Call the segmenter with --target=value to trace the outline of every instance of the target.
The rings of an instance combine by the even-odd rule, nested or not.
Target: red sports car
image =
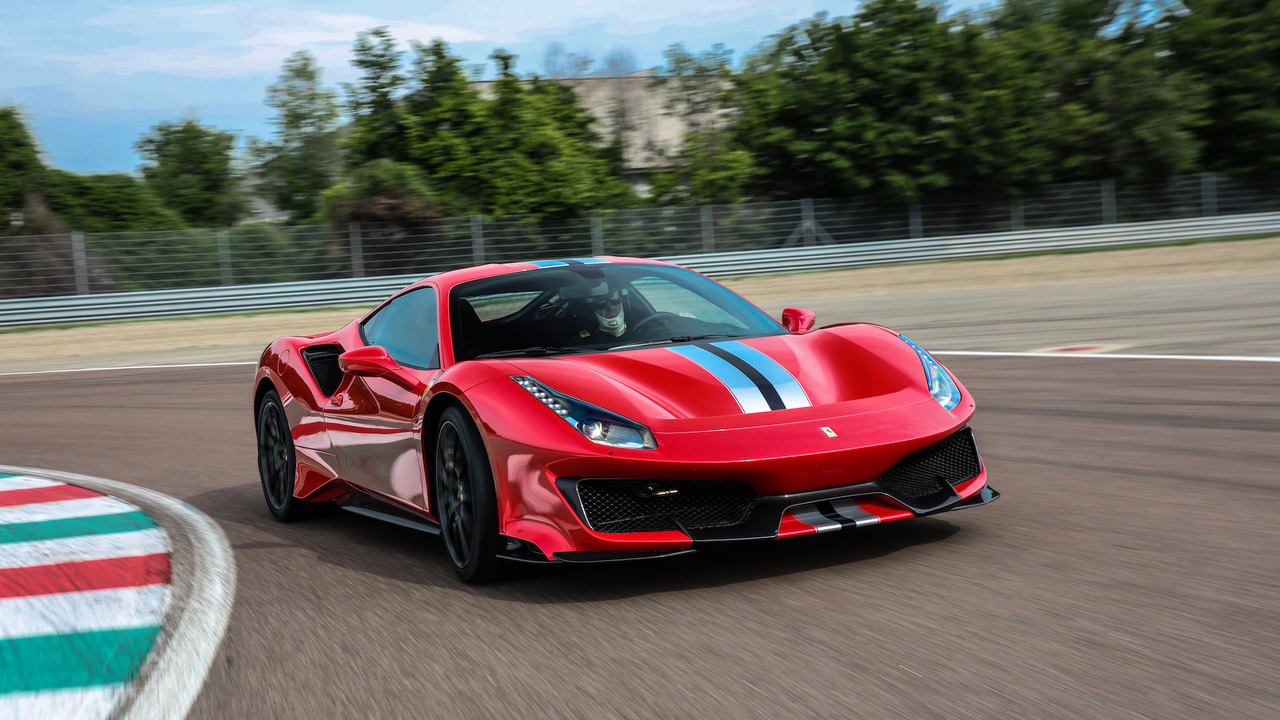
[[[569,563],[669,556],[727,542],[788,538],[984,505],[995,499],[967,423],[975,410],[971,396],[920,346],[884,327],[856,322],[815,329],[812,311],[787,308],[780,323],[715,281],[672,264],[630,258],[593,258],[482,266],[438,274],[414,283],[365,316],[332,333],[276,339],[262,354],[253,387],[260,475],[268,507],[279,520],[294,520],[319,502],[441,534],[456,573],[466,582],[492,581],[512,562]]]

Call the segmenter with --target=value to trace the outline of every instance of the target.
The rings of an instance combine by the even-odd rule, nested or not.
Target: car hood
[[[715,418],[719,427],[787,422],[830,414],[834,411],[857,412],[898,406],[930,399],[921,363],[913,350],[890,330],[874,325],[856,324],[818,330],[811,333],[680,344],[592,354],[506,360],[520,373],[534,378],[551,389],[662,429],[698,429],[680,421]]]

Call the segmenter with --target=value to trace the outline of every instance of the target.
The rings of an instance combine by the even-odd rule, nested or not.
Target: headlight
[[[935,399],[947,410],[951,410],[959,403],[960,397],[959,388],[947,372],[928,352],[905,336],[899,335],[901,339],[913,348],[919,357],[923,365],[927,379],[929,390]]]
[[[555,391],[528,376],[509,376],[517,383],[588,439],[599,444],[622,448],[643,449],[655,449],[657,445],[652,433],[646,426],[634,422],[614,413]]]

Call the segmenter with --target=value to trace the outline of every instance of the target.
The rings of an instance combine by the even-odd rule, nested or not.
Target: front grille
[[[928,497],[937,493],[948,492],[948,486],[955,486],[978,476],[982,470],[971,430],[967,427],[940,442],[904,459],[879,478],[878,483],[890,494],[903,500],[912,501]]]
[[[743,522],[755,505],[758,498],[749,484],[737,481],[663,481],[608,479],[584,479],[577,482],[577,490],[587,525],[598,532],[629,533],[674,530],[693,530],[730,526]]]

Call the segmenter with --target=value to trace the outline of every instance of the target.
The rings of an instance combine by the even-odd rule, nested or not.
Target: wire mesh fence
[[[438,272],[481,263],[600,255],[673,256],[966,235],[1263,212],[1280,210],[1280,179],[1244,178],[1207,174],[1176,178],[1161,184],[1124,184],[1108,181],[1044,186],[1015,197],[973,195],[927,198],[916,203],[885,204],[863,199],[824,199],[732,205],[630,209],[565,219],[530,216],[444,218],[420,222],[352,224],[344,227],[310,226],[246,226],[211,230],[0,237],[0,299],[289,282]]]

